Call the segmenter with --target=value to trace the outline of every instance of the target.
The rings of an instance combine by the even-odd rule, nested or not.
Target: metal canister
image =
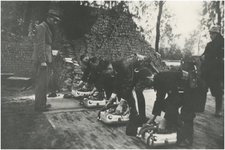
[[[149,139],[149,146],[154,147],[166,145],[171,145],[176,143],[177,139],[177,133],[171,133],[169,134],[152,134],[152,135]]]

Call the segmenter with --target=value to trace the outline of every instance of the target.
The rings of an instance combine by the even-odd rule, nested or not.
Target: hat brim
[[[56,19],[59,21],[60,21],[60,18],[50,13],[47,13],[47,15]]]

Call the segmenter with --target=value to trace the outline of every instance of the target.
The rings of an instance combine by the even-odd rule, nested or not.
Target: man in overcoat
[[[219,27],[218,26],[214,26],[209,30],[210,34],[210,37],[212,41],[208,43],[206,47],[204,52],[201,57],[202,62],[201,69],[201,75],[202,79],[206,81],[207,84],[210,89],[211,93],[215,98],[215,103],[216,107],[215,116],[217,117],[221,117],[222,113],[223,101],[223,93],[224,73],[224,39],[220,33],[219,31]]]
[[[35,96],[35,100],[34,109],[37,111],[48,111],[48,110],[51,105],[46,105],[47,99],[46,95],[47,95],[50,76],[51,72],[52,54],[53,34],[53,26],[58,24],[60,20],[58,11],[53,10],[49,10],[47,14],[46,20],[44,21],[36,27],[36,33],[34,49],[32,56],[32,60],[33,60],[35,64],[36,74]]]

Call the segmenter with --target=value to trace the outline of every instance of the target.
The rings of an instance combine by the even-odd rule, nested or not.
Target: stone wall
[[[13,73],[16,75],[14,76],[32,77],[34,74],[34,66],[31,60],[31,56],[33,51],[33,45],[31,42],[25,41],[23,42],[1,41],[1,72],[4,73]]]

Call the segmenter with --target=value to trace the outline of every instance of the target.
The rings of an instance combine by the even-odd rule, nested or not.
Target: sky
[[[185,43],[185,38],[187,38],[190,32],[194,30],[198,27],[199,23],[200,16],[199,14],[202,9],[202,1],[168,1],[166,2],[168,7],[171,8],[176,15],[177,19],[176,24],[177,26],[178,27],[173,29],[174,33],[181,33],[181,36],[179,40],[176,40],[176,43],[181,47],[183,47]],[[198,51],[197,44],[196,47],[193,52],[194,55],[198,55]],[[202,54],[204,50],[205,49],[200,49],[200,51],[199,53]],[[206,38],[205,44],[206,43],[208,42]]]
[[[189,33],[197,28],[199,24],[199,19],[202,17],[199,15],[202,9],[202,1],[175,1],[177,2],[172,1],[168,1],[167,6],[168,4],[168,7],[172,8],[175,13],[176,11],[177,19],[177,23],[176,21],[177,27],[174,31],[176,33],[181,33],[182,35],[180,39],[178,41],[177,39],[177,44],[182,47],[183,47],[185,42],[185,38],[188,37]],[[204,52],[204,48],[201,48],[199,52],[198,51],[197,44],[193,52],[194,55],[200,55]],[[208,41],[209,43],[209,38],[203,38],[202,36],[202,40],[204,40],[204,43],[202,43],[206,45]]]
[[[197,27],[199,23],[198,21],[199,17],[198,13],[201,9],[202,1],[167,1],[166,4],[169,8],[171,8],[176,15],[177,17],[177,21],[176,23],[178,28],[175,29],[175,32],[185,34],[183,35],[187,35],[190,31],[192,31],[197,28]]]
[[[167,0],[163,7],[164,9],[167,8],[169,9],[169,12],[171,12],[175,14],[175,18],[177,18],[171,22],[173,22],[173,33],[176,34],[181,34],[180,38],[175,41],[177,45],[179,45],[182,49],[184,46],[185,42],[185,38],[190,38],[189,34],[197,28],[199,24],[199,19],[201,19],[200,13],[202,10],[202,5],[203,1],[173,1]],[[152,15],[153,13],[155,17],[150,23],[152,27],[155,27],[156,23],[157,16],[158,14],[158,10],[154,12],[151,12]],[[147,27],[147,25],[145,21],[137,21],[139,22],[134,21],[138,24],[145,28]],[[148,40],[152,46],[153,44],[154,46],[154,40]],[[195,56],[198,52],[197,48],[196,46],[194,53]],[[167,47],[171,46],[166,43],[162,43]],[[154,28],[152,34],[155,35],[155,30]],[[200,51],[201,54],[203,50],[205,49],[201,50]],[[208,42],[207,40],[206,43]],[[175,26],[176,24],[176,28]]]

